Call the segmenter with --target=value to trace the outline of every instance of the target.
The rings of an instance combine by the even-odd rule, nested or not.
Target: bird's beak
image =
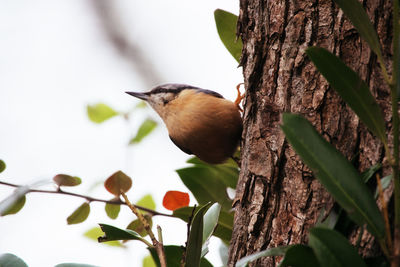
[[[135,97],[143,100],[146,101],[149,99],[149,95],[145,94],[147,93],[131,92],[125,92],[128,94]]]

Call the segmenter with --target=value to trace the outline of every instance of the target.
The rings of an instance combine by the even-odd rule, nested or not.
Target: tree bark
[[[332,0],[311,0],[307,1],[285,0],[241,0],[238,27],[238,33],[243,42],[242,62],[246,92],[244,108],[244,128],[241,147],[242,151],[241,170],[234,203],[235,213],[234,226],[230,249],[228,266],[233,266],[240,258],[268,248],[306,242],[309,229],[316,223],[317,219],[333,206],[334,201],[299,158],[287,142],[280,128],[282,114],[286,112],[299,113],[306,117],[324,137],[349,159],[353,159],[357,167],[362,171],[374,164],[383,161],[383,151],[381,143],[369,133],[359,119],[331,88],[305,55],[305,49],[310,46],[318,46],[326,48],[341,58],[366,81],[384,112],[386,123],[390,122],[389,89],[385,85],[374,55],[342,12],[336,6]],[[389,59],[391,55],[392,26],[391,19],[391,1],[379,0],[373,0],[362,3],[378,32],[384,56]],[[253,262],[253,266],[275,266],[281,258],[266,257]],[[370,255],[378,252],[372,251],[373,238],[367,234],[363,239],[363,255]]]

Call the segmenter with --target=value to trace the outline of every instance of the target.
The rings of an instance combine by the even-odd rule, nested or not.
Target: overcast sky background
[[[2,0],[0,6],[0,156],[7,164],[7,170],[0,174],[0,180],[18,184],[26,184],[42,179],[51,179],[55,174],[64,173],[81,177],[83,181],[81,186],[67,190],[107,199],[113,197],[100,186],[88,191],[96,182],[103,181],[116,170],[122,170],[133,178],[133,185],[128,197],[134,202],[149,193],[153,195],[159,211],[168,212],[161,205],[163,194],[169,190],[187,191],[174,170],[185,166],[188,156],[175,147],[169,139],[165,127],[161,123],[154,133],[137,146],[127,146],[127,142],[143,119],[149,116],[161,122],[154,112],[149,109],[133,113],[129,124],[121,118],[114,118],[100,125],[90,122],[86,115],[86,104],[103,102],[120,111],[127,111],[138,102],[123,91],[146,91],[150,89],[137,73],[133,72],[131,65],[118,54],[104,34],[100,21],[93,9],[92,1],[74,0],[55,1],[51,0]],[[234,100],[236,96],[235,86],[242,81],[241,69],[219,40],[212,12],[219,8],[238,14],[239,1],[224,0],[214,1],[191,1],[163,0],[131,1],[115,1],[121,24],[130,40],[141,47],[162,77],[162,83],[170,82],[185,83],[217,91],[229,99]],[[53,266],[58,263],[69,262],[85,263],[101,266],[141,266],[143,257],[148,255],[145,245],[138,242],[129,242],[126,249],[110,247],[94,242],[82,236],[84,232],[100,223],[106,223],[125,228],[134,217],[126,207],[122,207],[119,219],[113,220],[106,217],[103,203],[91,203],[91,215],[84,223],[70,226],[66,225],[66,218],[82,203],[83,199],[59,195],[29,194],[24,208],[16,215],[0,218],[0,253],[10,252],[20,257],[30,266]],[[186,225],[178,219],[155,217],[154,224],[160,224],[163,229],[165,244],[184,244],[186,236]],[[208,258],[217,266],[221,264],[218,254],[219,241],[213,241]],[[0,200],[9,195],[13,189],[0,185]],[[196,204],[192,197],[191,204]]]
[[[121,118],[114,118],[100,125],[90,122],[86,115],[86,105],[103,101],[118,110],[126,111],[138,102],[123,91],[146,91],[151,89],[132,68],[129,62],[121,58],[105,36],[91,1],[75,0],[56,1],[52,0],[2,0],[0,4],[0,156],[7,164],[7,170],[0,174],[0,180],[18,184],[26,184],[42,179],[51,179],[55,174],[65,173],[82,177],[82,186],[66,189],[106,199],[113,197],[100,186],[94,190],[88,191],[96,182],[102,181],[117,170],[122,170],[133,178],[133,186],[128,195],[133,203],[148,193],[153,195],[159,211],[168,212],[161,205],[163,194],[169,190],[187,191],[174,170],[185,166],[188,156],[175,147],[169,139],[164,125],[160,125],[154,133],[137,146],[127,146],[127,142],[143,119],[149,116],[161,122],[151,109],[134,112],[130,125]],[[129,39],[140,47],[161,75],[162,83],[170,82],[185,83],[217,91],[229,99],[234,100],[236,96],[235,86],[242,81],[241,69],[219,40],[212,12],[219,8],[238,14],[239,2],[229,0],[207,1],[150,0],[144,1],[127,1],[115,1],[121,24]],[[118,220],[110,220],[105,214],[103,203],[91,203],[91,215],[84,223],[70,226],[66,225],[66,218],[82,203],[83,199],[59,195],[29,194],[24,208],[16,215],[0,218],[0,253],[8,252],[18,255],[30,266],[53,266],[58,263],[69,262],[86,263],[101,266],[141,266],[143,257],[148,255],[145,245],[138,242],[129,242],[126,249],[110,247],[94,242],[82,236],[84,232],[100,223],[106,223],[125,228],[134,217],[126,207],[122,207]],[[184,244],[187,226],[179,219],[155,217],[155,225],[160,224],[163,229],[165,244]],[[219,241],[213,241],[209,257],[216,266],[221,264],[218,254]],[[0,185],[0,200],[9,195],[13,189]],[[196,203],[192,197],[191,204]]]

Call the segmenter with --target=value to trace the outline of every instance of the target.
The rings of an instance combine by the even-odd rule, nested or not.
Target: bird
[[[164,122],[168,130],[169,136],[173,143],[184,152],[188,154],[193,154],[206,163],[215,164],[223,163],[235,153],[241,138],[242,130],[242,118],[240,114],[238,105],[226,99],[220,94],[214,91],[184,84],[169,83],[158,86],[147,92],[126,92],[127,94],[145,101],[155,110]]]

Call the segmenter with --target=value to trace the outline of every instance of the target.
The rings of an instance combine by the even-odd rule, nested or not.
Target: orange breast
[[[214,164],[223,162],[228,158],[233,155],[238,145],[241,136],[242,128],[242,120],[237,107],[234,103],[228,100],[197,92],[193,90],[190,90],[175,100],[170,102],[169,113],[165,120],[170,135],[179,146],[189,150],[203,161]]]

